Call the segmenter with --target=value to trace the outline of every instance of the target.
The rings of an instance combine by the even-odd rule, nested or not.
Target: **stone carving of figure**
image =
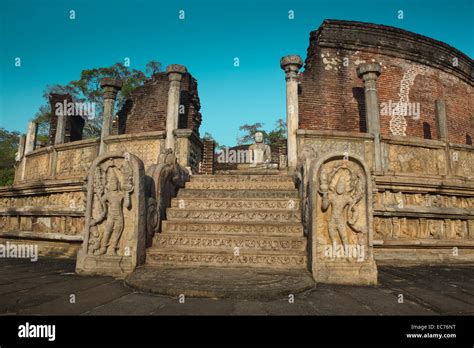
[[[331,214],[328,223],[328,228],[329,236],[333,245],[336,244],[338,234],[344,248],[348,243],[348,236],[346,226],[349,225],[354,232],[367,232],[355,225],[358,218],[356,207],[362,198],[363,194],[360,185],[360,180],[357,176],[351,175],[351,181],[349,191],[346,187],[346,182],[343,175],[340,175],[334,188],[329,185],[335,174],[333,174],[334,170],[328,174],[323,167],[320,176],[320,182],[319,191],[322,196],[322,211],[326,211],[331,207]],[[338,168],[334,169],[337,173]]]
[[[254,136],[255,143],[250,146],[249,149],[251,153],[252,162],[250,166],[253,167],[261,166],[268,167],[270,166],[271,158],[271,150],[270,146],[264,143],[263,134],[262,132],[256,132]]]
[[[97,255],[107,254],[112,256],[117,255],[118,244],[124,228],[124,221],[123,206],[130,210],[131,206],[130,194],[133,190],[132,176],[127,176],[127,181],[123,186],[123,191],[121,190],[119,181],[113,169],[109,167],[106,185],[106,192],[102,194],[100,188],[97,195],[100,199],[101,212],[99,217],[91,221],[91,233],[96,236],[99,240],[91,240],[91,247],[90,251]],[[105,220],[104,231],[102,237],[98,236],[97,225],[101,224]]]

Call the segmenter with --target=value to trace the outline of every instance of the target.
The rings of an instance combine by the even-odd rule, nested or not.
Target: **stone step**
[[[201,235],[199,234],[240,235],[276,236],[295,237],[303,237],[303,227],[301,223],[294,223],[254,222],[250,223],[234,222],[204,222],[184,220],[176,220],[172,221],[166,220],[162,222],[162,234],[171,233],[191,233]]]
[[[168,220],[178,220],[205,221],[228,222],[301,222],[301,212],[298,210],[249,210],[221,210],[199,209],[190,209],[168,208],[166,214]]]
[[[237,235],[201,234],[197,235],[192,233],[162,233],[156,235],[153,242],[153,248],[180,250],[184,249],[196,251],[212,249],[214,251],[225,251],[233,253],[236,252],[245,254],[248,251],[306,251],[306,238],[302,237],[286,237],[243,235]]]
[[[247,165],[246,167],[242,169],[238,169],[222,170],[216,169],[215,174],[218,175],[267,175],[265,176],[272,175],[288,175],[288,171],[286,170],[272,169],[257,169],[251,168]]]
[[[222,182],[239,182],[246,181],[265,182],[269,181],[284,182],[289,182],[293,183],[292,177],[288,175],[273,175],[269,177],[269,175],[242,174],[239,175],[233,174],[234,175],[220,174],[215,175],[193,175],[191,178],[191,182],[213,182],[217,181]]]
[[[261,179],[255,180],[245,179],[235,180],[241,176],[228,175],[230,176],[221,176],[224,178],[232,178],[232,180],[217,179],[215,180],[199,180],[193,179],[185,184],[185,189],[190,189],[213,190],[217,189],[224,190],[290,190],[295,189],[295,185],[293,181],[287,179],[285,180],[273,180],[273,176],[270,180],[267,176],[265,180]]]
[[[257,253],[241,252],[239,256],[235,256],[233,252],[209,250],[205,250],[198,252],[191,250],[172,250],[153,248],[147,249],[146,264],[151,266],[170,267],[207,266],[230,267],[234,268],[241,267],[288,269],[307,269],[307,261],[306,252],[297,252],[285,253],[281,251],[258,251]]]
[[[315,284],[311,274],[304,270],[293,271],[295,270],[275,269],[264,270],[257,268],[204,267],[185,267],[181,268],[171,267],[158,267],[146,265],[138,268],[125,278],[125,284],[139,291],[176,297],[183,295],[187,297],[201,297],[244,300],[245,301],[262,301],[279,300],[314,288]]]
[[[296,189],[286,190],[262,190],[258,189],[252,190],[233,190],[219,189],[215,190],[209,189],[180,189],[176,198],[199,198],[222,199],[249,199],[253,198],[258,199],[265,199],[269,198],[282,199],[287,199],[291,198],[295,199],[299,199],[299,194]]]
[[[258,210],[269,210],[273,209],[282,210],[286,209],[291,210],[298,210],[300,206],[298,199],[277,199],[273,198],[269,199],[237,199],[233,198],[221,199],[197,198],[173,198],[171,202],[171,208],[190,209],[210,209],[215,210],[222,209],[229,210],[227,209]]]

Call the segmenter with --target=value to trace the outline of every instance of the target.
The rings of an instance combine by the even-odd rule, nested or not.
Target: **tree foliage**
[[[244,133],[237,138],[238,145],[249,144],[254,142],[254,137],[255,133],[261,131],[264,135],[265,143],[271,145],[276,145],[280,139],[281,140],[286,139],[287,129],[286,122],[282,119],[278,119],[275,124],[275,128],[269,132],[262,129],[264,125],[263,123],[245,124],[239,127],[239,131]]]
[[[269,132],[266,136],[266,142],[270,145],[275,145],[279,142],[278,141],[286,139],[287,133],[287,127],[286,122],[282,119],[278,119],[275,123],[275,128]]]
[[[14,132],[10,132],[3,128],[0,128],[0,186],[9,185],[13,183],[14,175],[15,156],[18,149],[18,145],[20,133],[15,131]]]
[[[239,127],[239,131],[244,133],[242,135],[237,138],[237,144],[240,145],[246,144],[253,143],[254,138],[254,134],[259,131],[260,131],[265,134],[264,135],[266,139],[266,132],[260,129],[262,128],[264,124],[262,123],[256,122],[258,123],[250,124],[245,124]]]
[[[96,68],[82,71],[79,79],[72,81],[65,85],[56,84],[47,86],[43,94],[45,104],[41,106],[33,119],[39,123],[38,135],[47,137],[49,130],[49,121],[51,114],[51,109],[49,103],[49,97],[50,93],[65,94],[70,94],[75,102],[80,102],[95,103],[95,117],[90,119],[86,119],[83,136],[84,138],[100,136],[101,127],[102,123],[101,118],[103,108],[102,97],[103,93],[100,86],[100,80],[105,77],[109,77],[119,79],[123,82],[123,86],[117,97],[116,112],[122,107],[125,101],[132,91],[161,70],[161,63],[152,60],[148,62],[145,68],[145,72],[135,69],[130,68],[121,63],[117,63],[109,67]]]

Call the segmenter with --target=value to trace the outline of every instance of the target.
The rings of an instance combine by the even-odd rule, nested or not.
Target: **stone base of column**
[[[341,262],[338,261],[321,263],[317,264],[313,270],[313,278],[318,283],[340,284],[361,285],[377,285],[377,278],[378,274],[376,265],[374,260],[369,260],[362,262],[353,261],[348,263],[345,259]]]

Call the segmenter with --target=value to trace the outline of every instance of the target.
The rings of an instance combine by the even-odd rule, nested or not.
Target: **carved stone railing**
[[[161,131],[155,131],[151,132],[146,132],[134,134],[129,134],[111,135],[105,138],[104,142],[108,151],[125,151],[135,155],[142,160],[146,168],[155,163],[162,148],[164,148],[164,144],[165,132]]]
[[[397,260],[457,262],[472,262],[474,258],[474,177],[472,170],[474,163],[474,146],[455,144],[437,140],[427,140],[410,137],[383,137],[381,142],[382,146],[382,171],[376,172],[373,167],[373,143],[370,135],[362,133],[321,131],[305,131],[299,130],[299,155],[297,176],[299,180],[305,229],[308,233],[308,217],[313,207],[308,203],[309,195],[308,185],[309,179],[308,172],[310,160],[319,158],[331,150],[348,159],[354,156],[363,158],[371,170],[374,183],[374,236],[375,256],[377,260]]]
[[[471,169],[474,164],[474,146],[450,143],[444,141],[409,137],[392,136],[388,137],[383,136],[381,142],[382,170],[374,175],[387,175],[435,178],[446,178],[474,180],[474,175]],[[303,155],[309,151],[316,155],[320,155],[332,151],[337,151],[342,154],[346,153],[350,157],[353,153],[363,158],[373,172],[375,170],[373,161],[374,147],[373,136],[366,133],[353,132],[331,131],[298,130],[298,149],[299,165]]]
[[[446,150],[446,143],[438,140],[432,140],[407,137],[392,136],[382,138],[382,145],[383,171],[397,176],[402,175],[431,176],[439,177],[448,175],[449,171],[448,166],[448,160]]]
[[[35,150],[25,155],[17,165],[14,184],[16,184],[46,180],[84,178],[92,162],[98,154],[99,141],[96,139],[87,139],[68,143],[53,145]]]
[[[146,205],[146,243],[147,247],[151,246],[153,238],[155,234],[161,232],[161,223],[166,217],[166,209],[171,206],[171,199],[176,196],[178,189],[184,187],[185,182],[189,180],[189,175],[188,170],[180,165],[176,157],[171,149],[166,149],[160,154],[158,159],[158,163],[150,166],[146,171],[145,183]]]

